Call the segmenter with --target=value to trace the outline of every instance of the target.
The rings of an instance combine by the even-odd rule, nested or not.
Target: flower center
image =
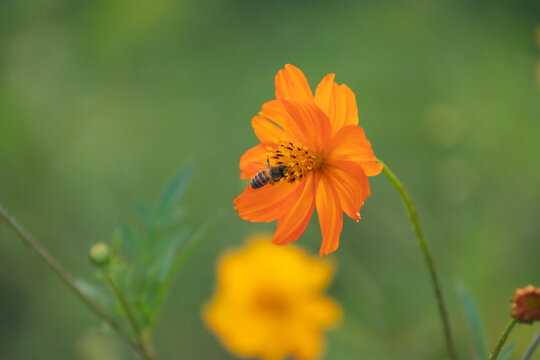
[[[324,156],[321,154],[316,154],[311,151],[307,147],[294,145],[291,141],[287,143],[280,143],[277,149],[268,148],[269,151],[268,156],[269,165],[275,167],[284,166],[287,168],[282,173],[286,176],[275,182],[284,182],[293,183],[301,180],[312,171],[321,167],[324,162]]]
[[[270,316],[275,317],[284,316],[289,312],[290,308],[290,304],[288,300],[283,296],[279,294],[274,293],[270,291],[263,291],[256,295],[254,300],[254,304],[257,310],[258,311]]]
[[[528,307],[532,310],[540,310],[540,296],[537,295],[539,294],[529,294],[529,295],[525,297],[525,301]]]

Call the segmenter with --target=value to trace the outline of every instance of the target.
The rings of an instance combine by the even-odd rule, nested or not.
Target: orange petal
[[[315,102],[328,116],[332,125],[332,134],[336,134],[342,127],[350,125],[358,125],[358,113],[356,99],[354,94],[350,88],[345,84],[339,85],[334,81],[335,74],[329,74],[318,84],[315,94]]]
[[[311,89],[304,75],[301,70],[294,66],[286,63],[285,69],[279,70],[275,78],[276,96],[278,100],[283,97],[291,99],[300,99],[308,101],[313,101],[313,97]]]
[[[267,151],[266,146],[276,146],[273,144],[259,144],[245,152],[242,156],[240,160],[239,167],[241,171],[241,179],[251,178],[259,171],[266,166],[268,149]],[[262,165],[262,167],[257,165],[257,164]]]
[[[267,165],[260,162],[247,162],[244,166],[241,173],[241,178],[248,178],[252,179],[257,173],[266,168],[267,168]]]
[[[324,166],[323,171],[329,182],[333,184],[343,210],[348,216],[357,221],[360,221],[360,210],[363,205],[365,200],[370,194],[370,190],[367,177],[361,165],[357,163],[345,161],[339,161],[329,162],[327,161]]]
[[[256,135],[261,142],[265,142],[276,143],[280,141],[283,137],[283,130],[272,122],[261,116],[256,116],[252,118],[252,126]]]
[[[280,102],[276,100],[272,100],[265,103],[259,113],[259,117],[265,118],[275,125],[283,130],[283,135],[287,138],[286,142],[291,141],[294,143],[300,143],[301,141],[295,136],[293,134],[289,126],[290,121],[285,119],[289,117]],[[274,129],[273,133],[274,137],[278,130]],[[263,134],[259,134],[262,136],[265,136]],[[257,137],[258,135],[256,130]]]
[[[320,256],[329,254],[337,249],[339,245],[339,239],[342,227],[343,219],[343,213],[338,195],[333,185],[327,177],[321,174],[318,181],[316,197],[316,205],[322,233],[322,244],[320,250]]]
[[[383,165],[377,162],[370,143],[365,136],[364,130],[360,127],[355,125],[350,125],[340,129],[330,141],[325,150],[325,158],[329,161],[346,161],[357,162],[361,164],[367,176],[374,176],[379,174],[382,170]]]
[[[272,100],[263,104],[260,113],[259,111],[259,116],[261,116],[272,121],[278,125],[278,126],[283,127],[285,122],[284,117],[284,111],[282,107],[280,102],[276,100]]]
[[[330,138],[331,127],[327,116],[314,103],[301,100],[294,100],[282,98],[280,101],[287,114],[286,121],[287,127],[286,134],[292,138],[296,138],[300,140],[301,144],[307,146],[312,150],[316,152],[322,152],[323,147],[327,144]]]
[[[332,73],[325,76],[318,85],[316,89],[315,94],[314,100],[317,105],[330,117],[330,113],[329,109],[333,106],[333,98],[334,82],[335,74]]]
[[[299,197],[295,199],[295,203],[284,213],[282,217],[278,218],[277,229],[274,235],[272,242],[277,245],[285,245],[298,239],[305,229],[311,218],[315,205],[316,180],[315,175],[307,177],[302,183],[304,188]]]
[[[297,185],[281,183],[277,185],[266,185],[258,189],[252,189],[251,186],[247,186],[244,192],[237,197],[234,201],[235,207],[242,219],[253,222],[270,222],[275,220],[289,210],[296,200],[304,188],[303,183]]]

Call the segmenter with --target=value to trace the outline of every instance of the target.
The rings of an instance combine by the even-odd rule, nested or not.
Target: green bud
[[[102,242],[95,243],[90,249],[89,256],[90,260],[94,266],[98,267],[102,267],[107,265],[110,260],[110,253],[108,245]]]

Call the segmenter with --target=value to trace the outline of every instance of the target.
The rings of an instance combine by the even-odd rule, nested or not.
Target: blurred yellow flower
[[[228,251],[221,256],[217,265],[217,281],[214,296],[204,307],[203,316],[205,323],[229,351],[239,357],[256,357],[266,360],[278,360],[288,356],[298,359],[314,359],[320,356],[324,347],[325,340],[323,331],[338,322],[341,312],[337,303],[322,294],[334,276],[333,268],[326,262],[308,256],[296,247],[279,247],[270,243],[271,235],[256,237],[242,249],[235,251]]]

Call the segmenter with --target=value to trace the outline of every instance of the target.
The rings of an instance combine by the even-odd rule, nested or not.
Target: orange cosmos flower
[[[204,307],[202,315],[208,328],[219,337],[222,344],[236,356],[244,358],[256,357],[265,360],[277,360],[291,357],[295,359],[317,359],[324,349],[325,338],[324,331],[338,322],[341,316],[341,310],[337,303],[324,295],[324,291],[333,278],[333,268],[326,262],[310,257],[295,247],[277,247],[270,244],[271,236],[258,236],[241,250],[229,251],[220,256],[217,266],[216,288],[213,297]]]
[[[277,229],[272,240],[274,244],[284,245],[298,239],[306,227],[316,206],[322,233],[321,255],[331,253],[338,248],[344,212],[355,221],[361,220],[359,212],[370,192],[367,176],[375,176],[381,172],[382,164],[378,163],[362,128],[358,126],[358,112],[354,93],[345,85],[339,85],[334,82],[335,74],[329,74],[318,84],[314,96],[304,75],[297,67],[288,64],[275,77],[276,99],[263,104],[261,112],[252,119],[252,126],[261,143],[247,151],[240,159],[241,178],[252,178],[268,167],[274,170],[274,177],[269,179],[268,172],[258,176],[252,183],[257,187],[266,182],[270,183],[259,188],[248,187],[233,201],[240,217],[251,222],[271,222],[277,219]]]

